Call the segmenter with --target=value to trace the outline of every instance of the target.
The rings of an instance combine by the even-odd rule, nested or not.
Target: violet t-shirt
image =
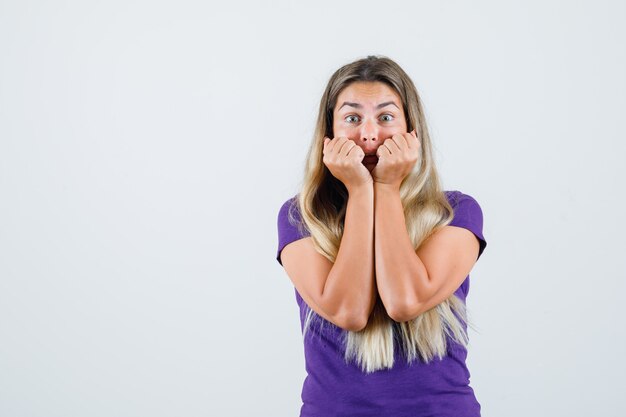
[[[396,340],[394,347],[394,366],[390,369],[379,370],[369,374],[364,373],[355,362],[345,363],[344,356],[343,329],[320,317],[325,322],[321,331],[317,324],[310,326],[304,341],[305,365],[307,375],[304,381],[301,396],[302,400],[301,417],[364,417],[368,416],[377,417],[479,417],[481,408],[469,383],[470,374],[466,365],[467,350],[448,336],[447,356],[442,359],[435,358],[426,365],[417,357],[409,366]],[[479,258],[487,244],[482,232],[483,224],[482,209],[472,196],[456,191],[444,191],[454,211],[454,218],[449,225],[467,228],[479,239]],[[310,235],[306,230],[299,231],[297,226],[289,222],[288,211],[292,210],[295,220],[300,221],[295,195],[283,204],[278,213],[278,249],[276,259],[282,265],[280,257],[282,249],[291,242]],[[469,274],[454,294],[465,302],[469,289]],[[303,330],[306,313],[305,302],[295,288],[296,300],[300,309],[301,330]]]

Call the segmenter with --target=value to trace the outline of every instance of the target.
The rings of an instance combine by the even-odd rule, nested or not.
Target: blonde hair
[[[413,169],[401,183],[400,196],[406,221],[407,231],[415,249],[433,233],[450,222],[453,217],[453,210],[442,189],[432,154],[432,147],[420,98],[412,81],[398,64],[385,56],[368,56],[340,67],[331,77],[321,98],[315,131],[306,156],[302,185],[296,201],[304,227],[310,232],[315,248],[318,252],[334,263],[337,255],[343,230],[348,194],[344,184],[333,176],[323,162],[323,136],[333,137],[333,113],[338,96],[343,89],[353,82],[360,81],[382,82],[394,89],[401,97],[407,124],[407,132],[416,128],[421,136],[421,154]],[[447,349],[446,334],[466,348],[469,342],[464,325],[468,324],[466,304],[454,294],[440,304],[410,321],[398,323],[389,317],[379,297],[364,329],[357,332],[345,330],[345,361],[355,360],[364,372],[369,373],[394,366],[394,337],[398,337],[409,364],[418,357],[427,364],[435,357],[444,358]],[[303,330],[303,339],[315,316],[322,326],[325,320],[308,307]]]

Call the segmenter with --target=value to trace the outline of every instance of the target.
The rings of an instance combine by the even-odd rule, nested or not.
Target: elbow
[[[400,323],[410,321],[414,319],[423,313],[424,304],[414,291],[410,289],[404,288],[404,289],[395,293],[383,300],[388,316],[395,321]]]
[[[387,309],[387,313],[392,320],[399,323],[403,322],[408,321],[405,317],[407,317],[407,315],[405,314],[403,309],[394,306],[394,308]]]
[[[345,329],[354,332],[359,332],[363,330],[367,325],[367,320],[363,320],[359,319],[358,320],[354,320],[350,322],[347,322],[346,325]]]
[[[361,315],[351,314],[345,314],[336,320],[338,326],[345,330],[354,332],[358,332],[362,330],[366,327],[368,322],[368,318]]]
[[[416,302],[408,304],[402,305],[395,304],[392,308],[388,309],[388,313],[389,317],[395,321],[400,323],[410,321],[414,319],[419,316],[422,312],[420,304]]]

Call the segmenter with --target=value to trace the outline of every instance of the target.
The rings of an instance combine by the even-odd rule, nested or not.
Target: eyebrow
[[[343,106],[347,105],[356,108],[360,108],[364,107],[361,104],[352,102],[345,102],[339,107],[339,111]],[[391,104],[395,106],[399,109],[399,107],[392,101],[389,101],[378,104],[375,109],[379,109],[386,106]]]

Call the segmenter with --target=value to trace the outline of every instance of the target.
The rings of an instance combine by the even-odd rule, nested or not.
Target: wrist
[[[366,194],[373,194],[373,184],[374,183],[370,182],[369,183],[365,183],[349,186],[351,187],[346,187],[349,195],[352,196]]]
[[[381,182],[374,181],[374,189],[377,191],[385,192],[383,191],[399,192],[400,188],[400,184],[383,183]]]

